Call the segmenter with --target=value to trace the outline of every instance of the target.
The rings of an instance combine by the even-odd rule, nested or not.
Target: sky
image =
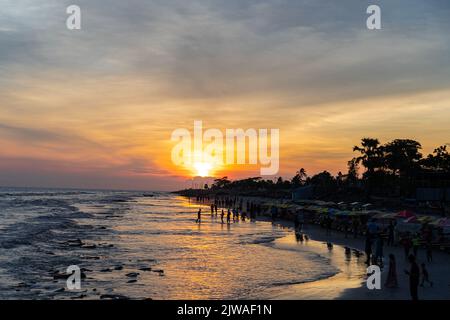
[[[171,160],[171,133],[178,128],[193,129],[194,120],[202,120],[204,128],[216,128],[223,131],[228,128],[276,128],[280,130],[280,177],[292,177],[301,166],[310,174],[328,170],[334,173],[346,170],[347,161],[356,155],[351,150],[364,137],[375,137],[384,142],[397,138],[416,139],[422,143],[424,155],[450,141],[450,3],[446,0],[342,0],[272,0],[268,1],[244,0],[88,0],[0,0],[0,185],[7,186],[174,190],[191,184],[192,171],[174,165]],[[213,175],[240,178],[260,174],[257,165],[217,169]],[[366,29],[366,9],[371,4],[379,5],[382,13],[382,30]],[[66,7],[76,3],[81,9],[81,30],[67,30]]]

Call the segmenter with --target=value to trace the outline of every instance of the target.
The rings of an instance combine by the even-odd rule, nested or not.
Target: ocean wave
[[[325,272],[321,274],[317,275],[313,277],[300,279],[296,280],[282,281],[275,281],[271,283],[270,282],[270,286],[276,287],[281,286],[287,286],[301,284],[313,282],[322,280],[327,279],[334,276],[339,273],[339,269],[335,271]]]

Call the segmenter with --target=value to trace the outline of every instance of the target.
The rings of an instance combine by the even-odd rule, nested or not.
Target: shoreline
[[[282,220],[273,222],[283,227],[292,229],[292,235],[274,241],[281,248],[294,248],[300,246],[304,249],[312,250],[330,259],[331,263],[340,270],[336,275],[323,279],[306,283],[291,285],[286,288],[282,294],[277,295],[272,299],[293,300],[315,299],[324,300],[332,299],[343,300],[410,300],[408,277],[404,274],[405,269],[409,270],[409,265],[404,258],[403,248],[398,246],[384,246],[384,266],[382,270],[380,290],[368,290],[365,283],[366,275],[365,254],[358,257],[353,253],[346,256],[344,247],[349,247],[360,251],[364,251],[364,241],[362,237],[355,239],[351,236],[345,238],[344,234],[334,230],[327,236],[325,230],[315,225],[305,225],[303,231],[312,241],[297,244],[293,230],[293,222]],[[441,300],[450,300],[450,275],[447,270],[450,263],[450,256],[444,252],[433,251],[433,263],[425,263],[430,274],[430,278],[434,285],[430,288],[428,284],[423,287],[419,287],[419,299],[428,300],[432,299]],[[384,286],[388,271],[387,258],[390,253],[396,255],[397,267],[397,276],[400,288],[391,289]],[[425,262],[425,250],[420,248],[418,254],[418,264]],[[330,241],[333,245],[333,250],[328,250],[326,243]]]
[[[356,257],[352,252],[351,256],[346,256],[344,246],[334,242],[332,236],[327,239],[320,236],[321,229],[309,224],[303,228],[303,233],[309,236],[309,241],[297,242],[294,232],[294,226],[292,222],[285,220],[280,220],[273,223],[292,230],[292,234],[274,241],[275,247],[279,249],[298,250],[304,250],[312,252],[328,259],[332,265],[338,269],[337,273],[328,277],[313,281],[286,286],[282,293],[277,293],[270,299],[277,300],[333,300],[340,299],[348,289],[359,289],[363,284],[364,278],[366,273],[365,256]],[[329,250],[327,247],[327,241],[333,242],[333,249]]]
[[[409,280],[403,270],[409,270],[409,263],[405,260],[403,248],[399,246],[385,246],[383,251],[384,265],[381,269],[381,290],[371,290],[367,289],[365,281],[367,277],[364,251],[365,239],[361,236],[355,239],[350,233],[346,239],[344,233],[332,229],[328,236],[324,228],[314,224],[304,224],[303,233],[307,235],[311,241],[300,243],[296,241],[293,221],[282,219],[273,221],[265,214],[256,216],[256,220],[270,222],[283,228],[287,228],[292,232],[288,236],[274,240],[274,245],[280,249],[297,250],[310,250],[329,259],[333,265],[339,269],[338,273],[326,278],[304,283],[287,285],[281,294],[274,290],[269,299],[280,300],[410,300],[409,287]],[[425,299],[450,300],[450,274],[447,269],[450,264],[450,255],[444,252],[433,250],[433,263],[426,263],[427,268],[430,275],[430,280],[434,282],[434,286],[430,289],[427,284],[425,288],[419,287],[419,299]],[[388,271],[388,257],[391,253],[395,255],[397,264],[396,268],[399,288],[391,289],[384,286]],[[425,249],[421,247],[418,252],[418,264],[426,262]],[[351,255],[345,255],[345,246],[352,249]],[[328,250],[326,242],[330,242],[334,245],[332,250]],[[242,197],[256,201],[261,201],[261,198],[249,197]],[[353,248],[361,253],[359,257],[354,254]],[[202,202],[197,205],[208,205]]]

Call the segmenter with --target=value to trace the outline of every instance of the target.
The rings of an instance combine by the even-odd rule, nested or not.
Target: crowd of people
[[[232,222],[245,221],[249,218],[253,222],[259,214],[261,216],[262,208],[260,204],[252,201],[246,201],[242,198],[236,196],[234,197],[227,196],[223,197],[215,197],[213,201],[211,200],[209,196],[198,196],[196,199],[197,202],[205,204],[209,203],[210,209],[210,213],[211,217],[218,217],[220,209],[220,216],[222,225],[225,223],[229,224]],[[200,207],[197,213],[197,218],[196,222],[200,224],[201,220],[202,211]],[[226,214],[226,222],[224,219]]]
[[[404,257],[410,266],[409,270],[403,270],[409,277],[410,296],[414,300],[418,300],[418,286],[433,285],[425,263],[417,264],[420,246],[425,248],[427,263],[432,263],[433,259],[432,251],[431,230],[425,226],[419,233],[398,233],[395,222],[391,221],[387,227],[381,229],[374,219],[363,217],[354,217],[337,223],[328,215],[321,216],[320,219],[311,221],[302,214],[296,214],[294,218],[294,226],[297,239],[302,241],[308,237],[301,232],[305,223],[316,223],[326,229],[326,235],[330,234],[333,229],[344,233],[346,239],[350,233],[355,238],[361,235],[365,236],[364,248],[367,265],[377,265],[383,268],[385,263],[384,258],[385,246],[394,247],[400,245],[404,250]],[[213,200],[208,196],[200,196],[196,199],[198,203],[209,204],[211,217],[220,218],[222,224],[228,224],[249,219],[253,221],[268,208],[262,208],[260,203],[250,201],[240,197],[222,196],[216,196]],[[396,255],[390,253],[388,257],[388,271],[385,288],[398,288]],[[270,216],[274,220],[280,216],[279,208],[272,205],[269,209]],[[202,209],[200,208],[197,214],[197,223],[201,223]],[[328,243],[329,247],[333,245]]]

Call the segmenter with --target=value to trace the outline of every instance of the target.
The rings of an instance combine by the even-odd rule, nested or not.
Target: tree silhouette
[[[421,161],[422,166],[426,168],[427,169],[439,172],[450,172],[450,155],[448,151],[447,152],[447,147],[446,145],[436,148],[433,152],[433,154],[429,154],[426,158]]]
[[[292,185],[296,187],[304,185],[306,182],[307,174],[305,169],[303,168],[300,169],[300,170],[296,172],[296,175],[292,178],[291,183]]]
[[[359,167],[356,158],[351,159],[353,160],[348,161],[347,165],[348,169],[347,178],[347,182],[349,186],[352,186],[357,182],[359,174]]]
[[[363,138],[361,141],[361,146],[354,146],[353,151],[358,151],[361,155],[361,156],[354,158],[357,164],[362,163],[367,170],[364,175],[364,177],[367,181],[366,187],[367,193],[367,197],[371,197],[370,196],[375,185],[375,173],[377,169],[383,168],[384,164],[383,152],[383,148],[380,144],[379,139],[369,138]]]
[[[422,157],[422,154],[418,151],[422,148],[420,143],[416,141],[407,139],[396,139],[389,143],[384,146],[384,151],[385,163],[388,169],[392,171],[394,175],[405,176],[409,176],[415,172],[419,167],[419,161]]]

